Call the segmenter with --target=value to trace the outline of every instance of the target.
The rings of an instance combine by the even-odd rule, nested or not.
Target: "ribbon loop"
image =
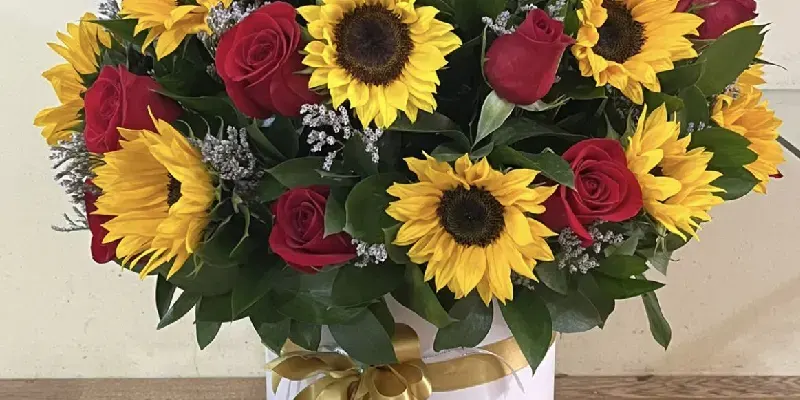
[[[281,356],[268,364],[267,368],[273,372],[273,392],[277,392],[281,379],[300,381],[323,375],[295,396],[294,400],[428,400],[434,392],[447,392],[481,385],[510,375],[528,366],[526,361],[513,338],[487,346],[481,353],[427,365],[423,360],[419,338],[415,331],[407,325],[397,324],[393,344],[398,363],[390,365],[372,366],[362,370],[356,362],[349,357],[335,352],[314,352],[302,350],[290,343],[285,346]]]

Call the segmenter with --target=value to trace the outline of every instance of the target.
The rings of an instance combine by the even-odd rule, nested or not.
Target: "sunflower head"
[[[645,211],[671,231],[686,240],[686,234],[695,236],[700,221],[709,221],[711,218],[708,212],[712,207],[722,203],[723,199],[714,194],[724,191],[712,185],[715,180],[722,176],[720,172],[708,171],[708,165],[714,155],[702,148],[688,149],[691,142],[691,135],[680,138],[680,126],[678,122],[669,120],[666,107],[663,105],[648,115],[646,107],[637,125],[637,129],[629,140],[626,154],[629,169],[635,174],[642,189]]]
[[[99,69],[99,57],[102,49],[111,47],[111,35],[97,24],[89,22],[98,19],[94,14],[86,13],[78,24],[71,23],[67,25],[67,33],[58,32],[57,36],[62,43],[49,43],[50,48],[63,57],[68,63],[57,65],[42,74],[51,83],[61,104],[60,106],[42,110],[35,116],[34,125],[43,129],[42,135],[46,138],[48,144],[55,145],[60,141],[69,139],[73,132],[74,128],[80,125],[81,118],[80,114],[84,106],[82,95],[86,90],[82,76],[96,73]]]
[[[95,169],[96,177],[93,182],[103,191],[96,203],[98,209],[94,214],[114,217],[103,226],[109,231],[103,242],[108,243],[120,240],[117,250],[117,257],[126,265],[135,265],[142,259],[148,260],[141,273],[143,277],[165,263],[172,262],[169,276],[180,270],[190,255],[196,251],[209,220],[208,211],[214,200],[214,189],[211,177],[203,163],[201,155],[181,134],[166,122],[153,118],[157,131],[118,129],[123,138],[121,150],[105,153],[103,165]]]
[[[656,74],[674,68],[673,62],[698,56],[692,44],[685,36],[698,33],[697,28],[704,22],[701,18],[692,14],[675,12],[678,0],[582,0],[583,9],[578,10],[578,18],[581,25],[572,52],[578,60],[582,75],[594,78],[598,86],[609,84],[620,90],[635,103],[644,104],[643,87],[655,92],[660,92],[661,88]]]
[[[435,7],[414,7],[414,0],[323,0],[323,5],[299,7],[298,11],[308,22],[309,32],[315,40],[306,45],[304,64],[315,69],[308,85],[312,88],[326,88],[330,91],[334,107],[338,107],[347,99],[365,127],[374,121],[377,127],[388,128],[396,119],[401,110],[414,122],[420,109],[431,113],[438,107],[434,95],[440,82],[436,72],[447,64],[444,57],[462,45],[460,40],[452,31],[453,27],[434,18],[439,12]]]
[[[400,199],[388,206],[387,213],[402,224],[394,244],[411,247],[408,254],[413,263],[426,264],[425,281],[435,279],[437,290],[447,287],[460,299],[476,289],[487,305],[494,297],[503,302],[513,299],[512,271],[531,279],[536,279],[532,272],[538,260],[551,261],[555,258],[544,238],[556,234],[531,216],[546,211],[542,203],[554,193],[555,187],[529,187],[537,175],[537,171],[520,169],[504,174],[493,169],[485,159],[473,164],[467,155],[456,161],[455,168],[427,156],[425,160],[410,158],[405,160],[420,182],[411,184],[395,184],[387,190],[389,194]]]
[[[149,31],[142,48],[146,48],[158,38],[155,50],[157,58],[160,59],[174,52],[187,36],[201,32],[212,33],[206,21],[210,10],[221,3],[225,7],[229,7],[233,0],[197,0],[196,5],[174,0],[123,0],[120,14],[125,18],[138,20],[134,33],[135,36],[148,29]]]
[[[744,167],[760,181],[754,190],[759,193],[766,193],[767,185],[771,177],[779,174],[778,168],[785,160],[782,146],[778,143],[779,131],[782,122],[769,107],[768,103],[762,99],[763,93],[756,87],[749,84],[754,76],[752,71],[742,75],[737,82],[735,88],[724,94],[718,96],[712,110],[712,118],[719,126],[738,133],[750,141],[749,149],[756,153],[759,158],[754,162]]]

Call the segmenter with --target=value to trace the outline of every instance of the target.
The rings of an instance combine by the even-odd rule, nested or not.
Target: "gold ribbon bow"
[[[506,377],[528,366],[527,362],[514,339],[510,338],[481,348],[479,353],[426,365],[421,358],[420,343],[416,332],[407,325],[397,324],[393,344],[398,360],[398,364],[370,367],[362,371],[350,357],[338,353],[305,351],[290,343],[283,349],[282,356],[266,365],[273,373],[273,392],[277,392],[281,379],[301,381],[320,375],[324,376],[299,393],[293,400],[428,400],[433,392],[448,392],[477,386]]]
[[[284,349],[284,354],[266,366],[273,372],[273,391],[276,391],[281,379],[300,381],[321,374],[325,376],[312,384],[296,395],[295,400],[426,400],[432,395],[432,384],[426,375],[426,367],[421,358],[419,340],[415,332],[409,326],[397,324],[393,344],[398,360],[397,364],[382,366],[369,367],[362,371],[350,357],[336,353],[323,353],[292,349],[291,345]]]

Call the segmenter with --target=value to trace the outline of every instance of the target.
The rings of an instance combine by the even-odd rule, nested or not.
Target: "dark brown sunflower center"
[[[639,54],[645,42],[644,28],[643,24],[635,20],[625,5],[617,0],[604,0],[602,6],[608,10],[608,20],[598,29],[599,35],[599,40],[597,44],[594,48],[595,52],[604,58],[619,63],[623,63],[635,55]]]
[[[413,50],[413,46],[408,25],[404,24],[398,16],[391,11],[380,5],[374,4],[366,4],[358,7],[344,16],[336,26],[334,32],[334,41],[337,48],[337,63],[357,79],[365,83],[375,85],[387,85],[400,76]]]
[[[459,245],[487,247],[498,239],[505,228],[504,215],[504,208],[500,202],[487,191],[476,187],[466,189],[460,186],[454,189],[445,191],[437,211],[441,223],[444,228],[454,239]]]
[[[167,203],[170,207],[179,201],[182,195],[181,193],[182,183],[176,179],[169,173],[169,182],[167,186]]]

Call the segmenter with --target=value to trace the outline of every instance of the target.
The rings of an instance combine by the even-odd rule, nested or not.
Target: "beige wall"
[[[53,93],[39,73],[60,60],[44,46],[67,21],[92,8],[92,0],[5,1],[0,1],[0,14],[5,16],[0,27],[0,94],[0,131],[4,137],[0,150],[0,204],[4,229],[0,230],[0,377],[80,377],[247,376],[260,374],[264,362],[260,345],[246,322],[225,326],[216,342],[204,352],[197,351],[190,319],[157,332],[151,281],[141,283],[131,274],[109,266],[94,266],[87,253],[87,234],[57,234],[49,226],[60,222],[58,213],[68,210],[66,199],[52,181],[47,149],[31,122],[37,110],[55,103]],[[681,261],[671,266],[670,284],[660,292],[662,303],[674,329],[674,344],[666,354],[650,338],[641,304],[635,300],[618,307],[606,330],[564,338],[559,347],[559,371],[572,374],[702,373],[779,374],[800,374],[800,299],[800,271],[796,267],[800,164],[795,158],[782,169],[788,178],[774,184],[768,197],[756,196],[718,208],[714,214],[716,220],[702,231],[702,241],[677,254]],[[762,0],[762,15],[775,23],[765,57],[791,68],[790,72],[772,69],[772,89],[792,89],[800,86],[800,62],[792,18],[800,12],[800,4],[786,0]],[[770,92],[773,103],[788,123],[783,132],[800,144],[800,92]]]

